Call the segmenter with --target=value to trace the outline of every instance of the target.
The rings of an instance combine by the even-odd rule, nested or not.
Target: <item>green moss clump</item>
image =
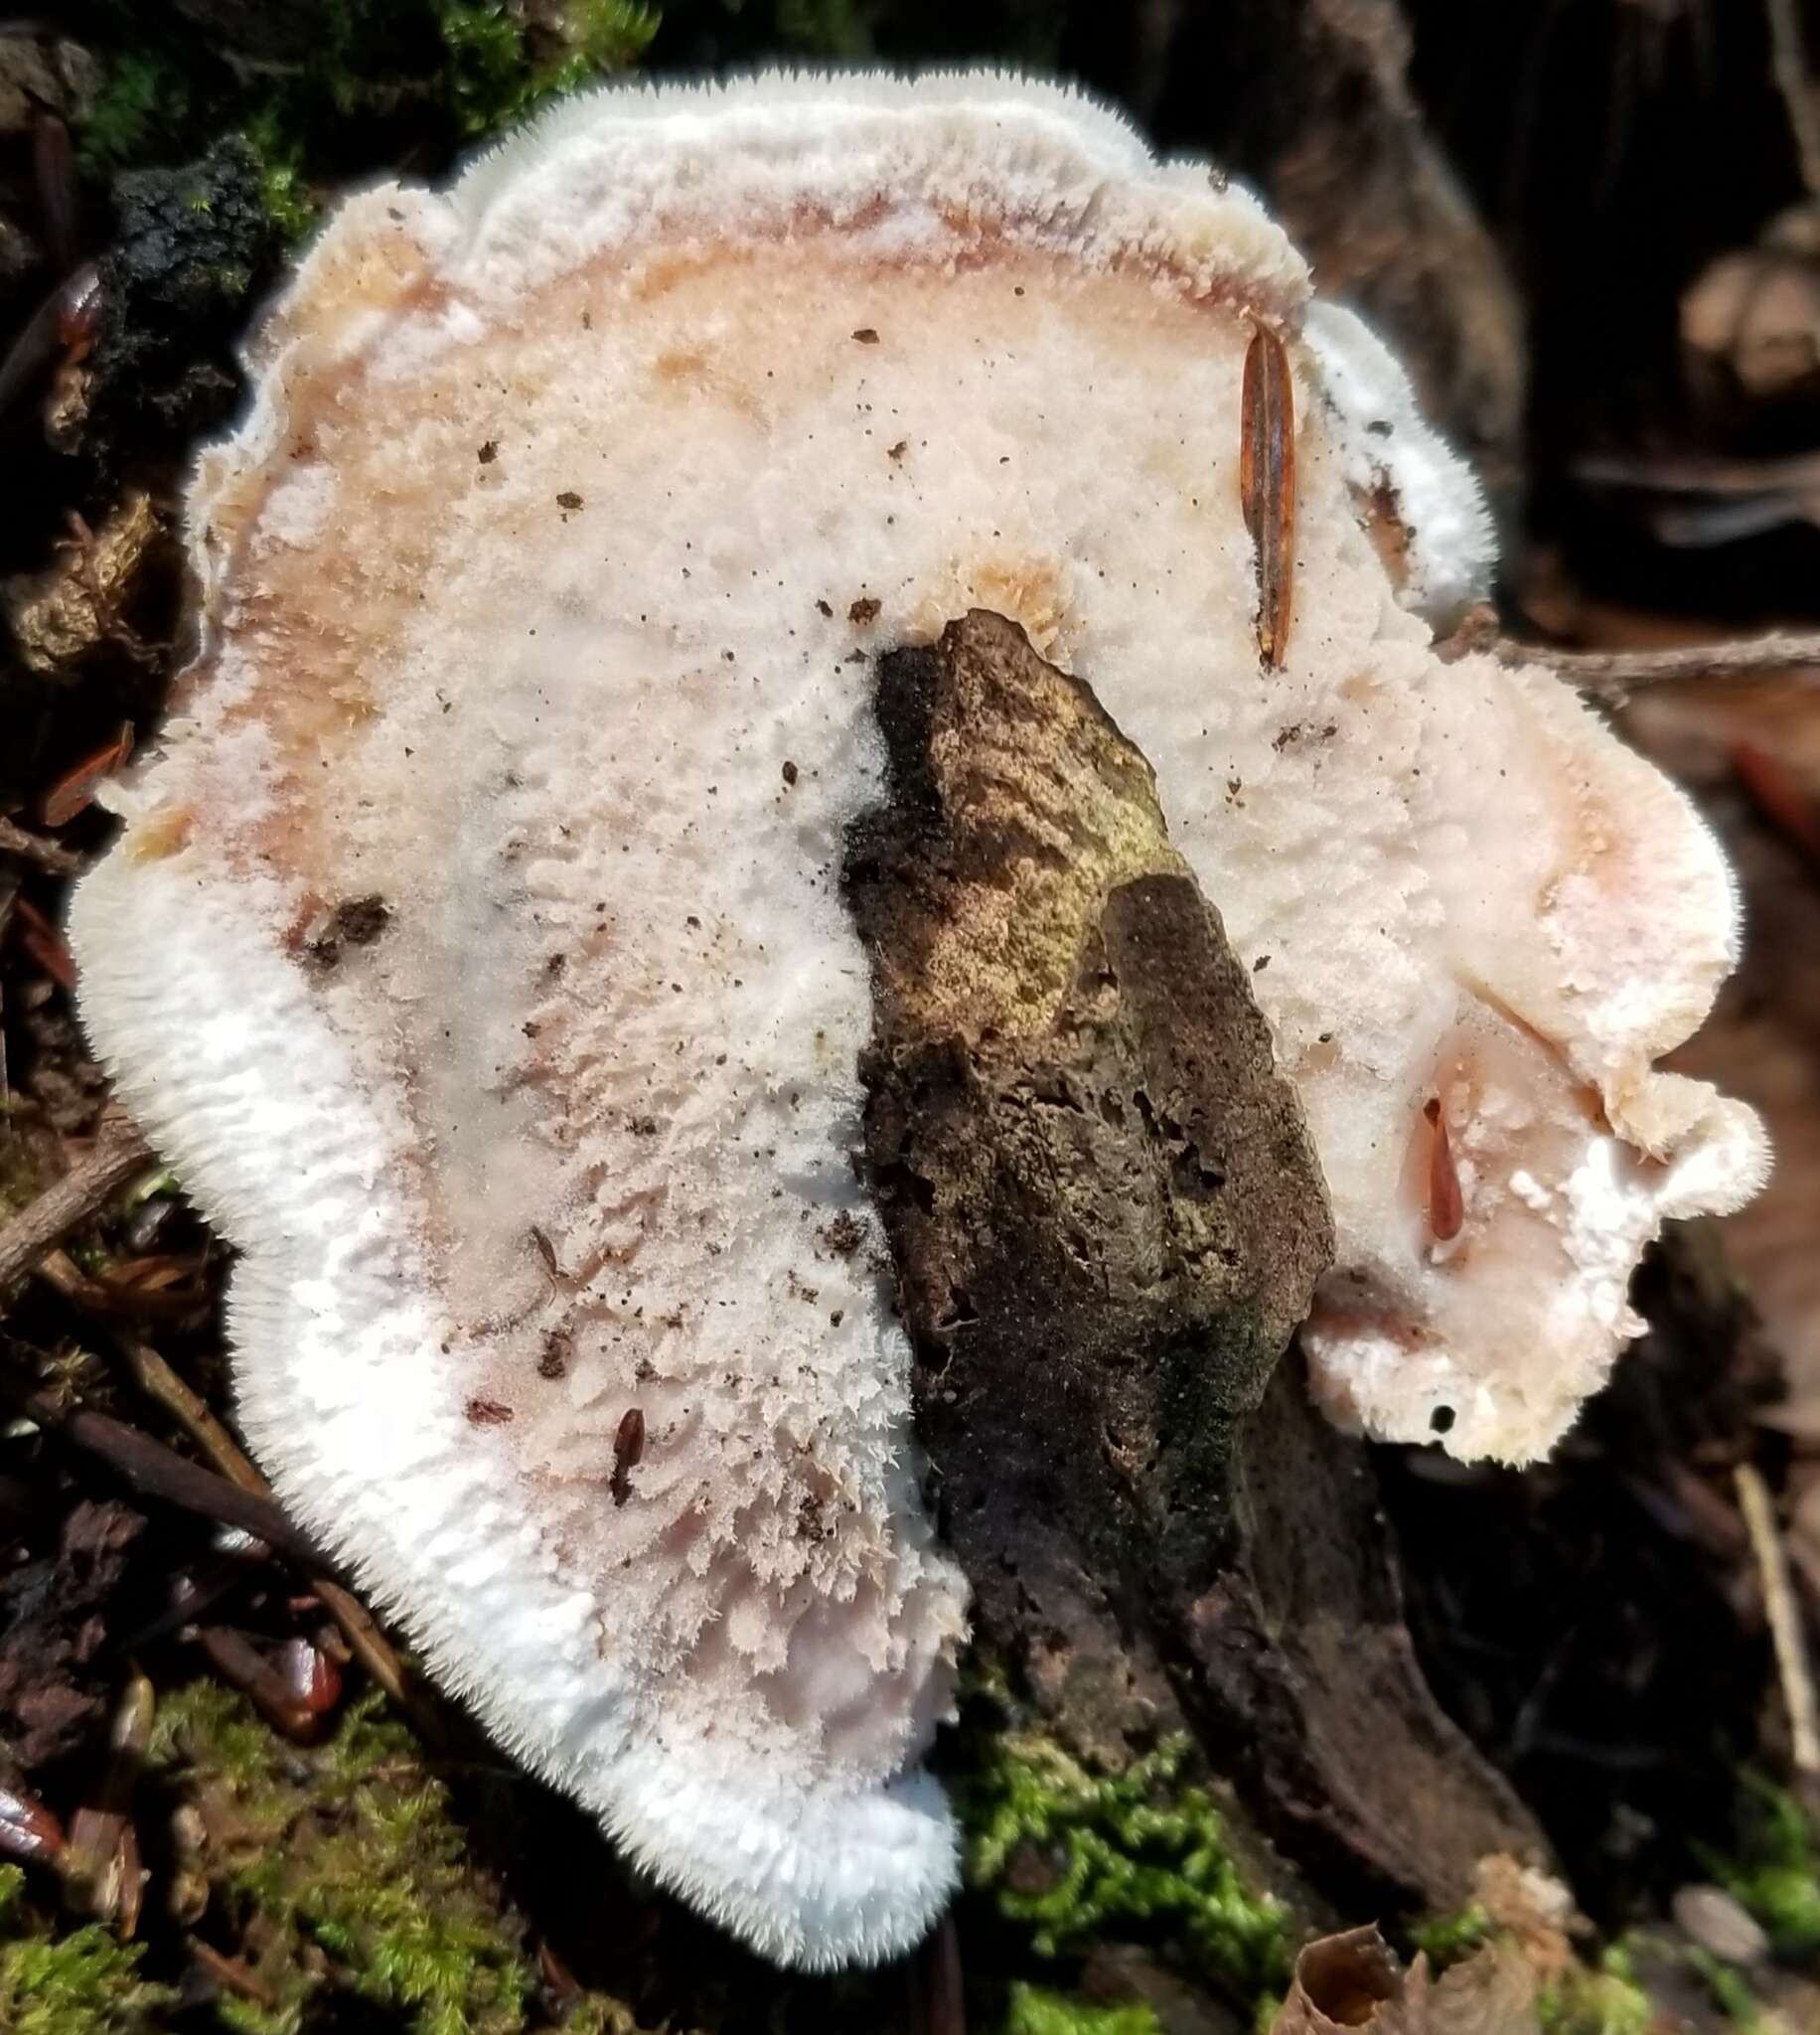
[[[116,36],[96,42],[103,78],[77,138],[80,164],[94,177],[185,159],[228,132],[242,138],[261,158],[270,220],[294,238],[315,219],[314,181],[364,174],[396,151],[455,147],[518,122],[548,97],[636,65],[658,31],[661,16],[642,0],[568,0],[532,7],[520,0],[331,0],[311,11],[309,34],[269,24],[270,49],[218,50],[122,0],[103,5]],[[371,161],[349,158],[366,141]]]
[[[217,2014],[237,2035],[289,2035],[338,1992],[393,2012],[410,2035],[519,2035],[534,1981],[518,1919],[475,1879],[443,1783],[430,1771],[414,1738],[373,1692],[352,1705],[330,1740],[305,1753],[269,1732],[238,1694],[200,1680],[168,1695],[161,1704],[149,1761],[202,1804],[212,1839],[204,1860],[213,1912],[270,1990],[274,2006],[223,1999]],[[579,2035],[630,2035],[636,2023],[617,2002],[579,2001],[571,2025]]]
[[[1246,2004],[1286,1985],[1290,1967],[1288,1920],[1276,1900],[1248,1890],[1230,1853],[1219,1813],[1205,1792],[1180,1781],[1187,1745],[1173,1741],[1114,1777],[1094,1777],[1046,1739],[1015,1733],[987,1745],[986,1763],[964,1789],[969,1883],[991,1898],[1003,1919],[1028,1930],[1035,1955],[1050,1959],[1120,1933],[1178,1941],[1208,1977]]]
[[[1020,1982],[1012,1985],[1003,2035],[1160,2035],[1159,2025],[1148,2007],[1141,2004],[1102,2007],[1080,2003],[1048,1989]]]
[[[0,1865],[0,2028],[12,2035],[157,2035],[178,1996],[167,1987],[146,1981],[138,1972],[144,1947],[122,1943],[107,1930],[93,1923],[58,1937],[35,1925],[25,1906],[25,1879],[20,1867]]]
[[[1655,2007],[1639,1983],[1621,1947],[1609,1949],[1596,1968],[1576,1965],[1556,1983],[1544,1989],[1538,2001],[1538,2017],[1545,2035],[1649,2035],[1659,2025]]]
[[[1820,1865],[1812,1823],[1793,1797],[1758,1774],[1744,1773],[1740,1817],[1740,1852],[1733,1858],[1703,1852],[1703,1862],[1716,1880],[1761,1924],[1779,1955],[1798,1959],[1820,1955]]]
[[[1461,1959],[1485,1943],[1492,1932],[1491,1922],[1483,1908],[1474,1902],[1453,1915],[1429,1919],[1409,1931],[1411,1949],[1427,1956],[1431,1966],[1439,1971]]]
[[[1744,2035],[1763,2026],[1764,2018],[1759,2002],[1748,1984],[1735,1968],[1698,1946],[1690,1946],[1685,1953],[1687,1961],[1700,1977],[1730,2025]]]
[[[660,25],[657,11],[638,0],[572,0],[562,14],[557,48],[547,56],[537,57],[522,21],[504,0],[436,0],[436,19],[448,61],[442,89],[465,135],[484,134],[516,123],[546,99],[597,78],[630,69],[643,55]]]

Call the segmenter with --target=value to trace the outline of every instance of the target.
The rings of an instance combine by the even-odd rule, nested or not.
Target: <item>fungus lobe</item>
[[[1698,1023],[1735,949],[1735,909],[1719,854],[1683,799],[1544,674],[1436,658],[1428,621],[1482,579],[1488,540],[1472,484],[1415,416],[1396,367],[1357,322],[1309,306],[1304,266],[1250,196],[1148,154],[1119,118],[1059,88],[987,74],[612,89],[562,105],[440,192],[385,185],[343,206],[261,331],[250,412],[201,463],[187,507],[202,629],[160,748],[109,793],[128,825],[72,907],[85,1018],[129,1105],[242,1255],[229,1305],[240,1420],[287,1506],[344,1559],[509,1747],[577,1797],[653,1872],[773,1957],[815,1966],[895,1954],[921,1936],[955,1884],[953,1817],[919,1761],[949,1701],[966,1589],[923,1511],[878,1218],[858,1180],[868,963],[838,885],[845,832],[882,783],[870,660],[979,607],[1009,619],[1053,666],[1082,670],[1151,767],[1173,845],[1224,921],[1326,1174],[1337,1250],[1305,1333],[1324,1404],[1379,1433],[1426,1440],[1520,1460],[1551,1445],[1628,1332],[1625,1277],[1662,1214],[1733,1203],[1762,1171],[1755,1121],[1650,1062]],[[1261,667],[1258,559],[1239,489],[1244,356],[1260,328],[1281,335],[1293,408],[1295,626]],[[1444,1076],[1462,1221],[1436,1246],[1422,1106]],[[293,933],[335,899],[383,899],[383,932],[317,966]],[[1382,556],[1363,528],[1366,493],[1395,504],[1410,541]],[[997,929],[1007,968],[1041,967],[1015,917]]]

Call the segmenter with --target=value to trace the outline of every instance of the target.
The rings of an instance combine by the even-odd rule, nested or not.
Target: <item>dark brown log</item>
[[[878,713],[889,751],[889,799],[852,829],[844,883],[873,971],[874,1038],[864,1058],[866,1161],[887,1228],[915,1352],[915,1405],[943,1524],[975,1584],[978,1628],[1061,1737],[1113,1765],[1159,1732],[1189,1727],[1262,1817],[1330,1887],[1445,1908],[1464,1898],[1484,1851],[1542,1849],[1523,1810],[1437,1708],[1415,1664],[1365,1454],[1313,1414],[1294,1370],[1272,1375],[1332,1250],[1330,1210],[1295,1091],[1275,1069],[1269,1032],[1218,919],[1166,838],[1149,769],[1083,684],[1044,663],[1013,624],[976,611],[931,649],[889,653],[878,666]]]

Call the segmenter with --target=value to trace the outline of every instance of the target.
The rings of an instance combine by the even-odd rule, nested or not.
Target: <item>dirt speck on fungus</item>
[[[629,1473],[642,1460],[646,1431],[645,1417],[641,1408],[632,1407],[623,1416],[616,1433],[614,1447],[614,1466],[609,1486],[615,1506],[623,1506],[630,1494]]]
[[[344,901],[334,908],[322,930],[309,944],[309,958],[323,968],[333,967],[339,960],[344,948],[370,946],[379,938],[391,917],[391,911],[382,897],[376,893]]]

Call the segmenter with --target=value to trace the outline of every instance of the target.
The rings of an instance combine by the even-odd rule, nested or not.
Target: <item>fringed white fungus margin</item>
[[[440,193],[387,184],[345,205],[256,340],[249,415],[203,459],[188,504],[202,639],[161,744],[121,793],[125,836],[73,905],[84,1019],[126,1099],[242,1258],[230,1319],[241,1418],[277,1489],[522,1759],[571,1792],[656,1875],[773,1957],[818,1968],[906,1950],[939,1914],[956,1873],[953,1817],[918,1763],[950,1701],[966,1589],[926,1519],[880,1231],[854,1174],[868,971],[837,886],[845,826],[879,789],[869,659],[982,605],[1083,676],[1152,762],[1173,835],[1222,914],[1306,1107],[1333,1198],[1341,1254],[1306,1333],[1324,1403],[1376,1432],[1520,1460],[1552,1445],[1629,1332],[1624,1279],[1662,1214],[1735,1201],[1762,1174],[1762,1139],[1748,1113],[1650,1064],[1698,1022],[1735,953],[1736,913],[1721,856],[1685,801],[1545,675],[1439,659],[1359,521],[1357,421],[1395,410],[1393,481],[1426,606],[1478,583],[1484,525],[1374,345],[1306,313],[1306,270],[1255,200],[1190,163],[1156,164],[1119,118],[1059,88],[993,74],[608,89],[560,108]],[[1298,381],[1296,609],[1283,668],[1262,671],[1238,482],[1240,363],[1257,319],[1284,331]],[[1426,1188],[1443,1113],[1464,1221],[1438,1237]],[[636,1409],[644,1455],[616,1479],[615,1438]]]

